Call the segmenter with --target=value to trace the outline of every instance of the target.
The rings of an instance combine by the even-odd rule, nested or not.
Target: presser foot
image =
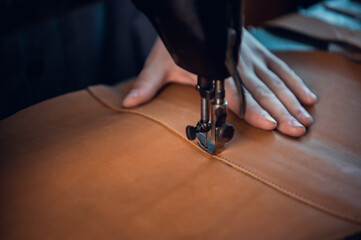
[[[197,142],[200,148],[209,153],[213,155],[218,153],[215,152],[215,146],[212,142],[212,141],[208,139],[208,138],[205,134],[201,133],[198,133],[197,136],[198,142]]]
[[[206,132],[205,133],[192,131],[192,134],[190,134],[191,129],[195,129],[194,127],[190,126],[187,127],[187,136],[189,140],[193,140],[197,138],[197,142],[200,148],[210,154],[215,155],[219,154],[220,153],[224,150],[225,146],[226,143],[230,141],[233,137],[234,133],[234,127],[230,124],[226,123],[221,126],[222,127],[213,128],[212,131]],[[209,134],[211,134],[211,138],[210,139]]]
[[[227,102],[225,99],[225,87],[224,80],[209,80],[199,77],[197,88],[199,90],[201,97],[201,119],[194,127],[190,125],[186,127],[186,135],[189,140],[193,140],[198,139],[198,145],[205,151],[213,155],[218,154],[224,150],[225,144],[231,140],[234,134],[234,128],[230,123],[226,123],[227,111]],[[211,104],[209,103],[213,100]]]

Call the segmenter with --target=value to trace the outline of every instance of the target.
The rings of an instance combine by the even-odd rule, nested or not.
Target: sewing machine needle
[[[209,132],[205,133],[205,148],[208,148],[208,133]]]

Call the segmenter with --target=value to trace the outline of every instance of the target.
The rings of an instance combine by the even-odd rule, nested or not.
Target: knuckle
[[[300,108],[299,109],[298,107],[295,111],[295,115],[298,116],[304,113],[303,112]]]
[[[272,88],[276,91],[285,91],[286,87],[284,82],[280,79],[275,77],[271,79],[272,83]]]
[[[253,51],[253,52],[259,56],[261,56],[263,58],[267,57],[266,56],[266,55],[265,51],[260,47],[258,46],[254,48]]]
[[[288,67],[288,64],[287,66],[289,74],[293,76],[294,77],[296,77],[297,76],[294,70]]]
[[[253,94],[254,96],[257,100],[263,102],[261,101],[266,101],[273,97],[274,95],[273,93],[266,88],[262,86],[257,86],[259,87],[256,87]]]
[[[291,70],[287,64],[283,61],[279,59],[277,59],[277,64],[278,64],[280,68],[287,70]]]

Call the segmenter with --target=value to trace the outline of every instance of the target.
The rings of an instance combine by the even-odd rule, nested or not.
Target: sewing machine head
[[[197,87],[201,96],[201,118],[195,126],[187,126],[186,131],[188,139],[193,140],[197,138],[200,147],[211,154],[217,154],[223,151],[225,144],[232,139],[234,132],[234,127],[226,122],[227,110],[227,103],[225,99],[225,79],[232,76],[242,99],[241,112],[245,112],[245,99],[241,80],[237,71],[237,65],[242,33],[241,0],[133,0],[134,4],[145,13],[155,27],[169,52],[176,64],[188,71],[198,75],[198,82]]]

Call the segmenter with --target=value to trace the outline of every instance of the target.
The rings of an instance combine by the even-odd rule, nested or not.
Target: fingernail
[[[268,114],[263,114],[264,119],[275,124],[277,124],[276,120],[273,118]]]
[[[317,96],[313,93],[310,91],[309,90],[308,94],[311,98],[316,99],[317,99]]]
[[[129,107],[133,106],[134,102],[133,104],[133,99],[139,96],[139,91],[135,89],[132,89],[124,99],[123,102],[123,106],[125,107]]]
[[[300,118],[298,119],[306,119],[304,118],[308,119],[313,120],[312,116],[305,110],[302,110],[302,114],[301,112],[298,117]]]
[[[304,128],[304,126],[295,119],[293,119],[290,121],[290,125],[293,127]]]
[[[134,98],[139,96],[139,91],[136,89],[132,89],[126,97],[126,99],[129,99]]]

